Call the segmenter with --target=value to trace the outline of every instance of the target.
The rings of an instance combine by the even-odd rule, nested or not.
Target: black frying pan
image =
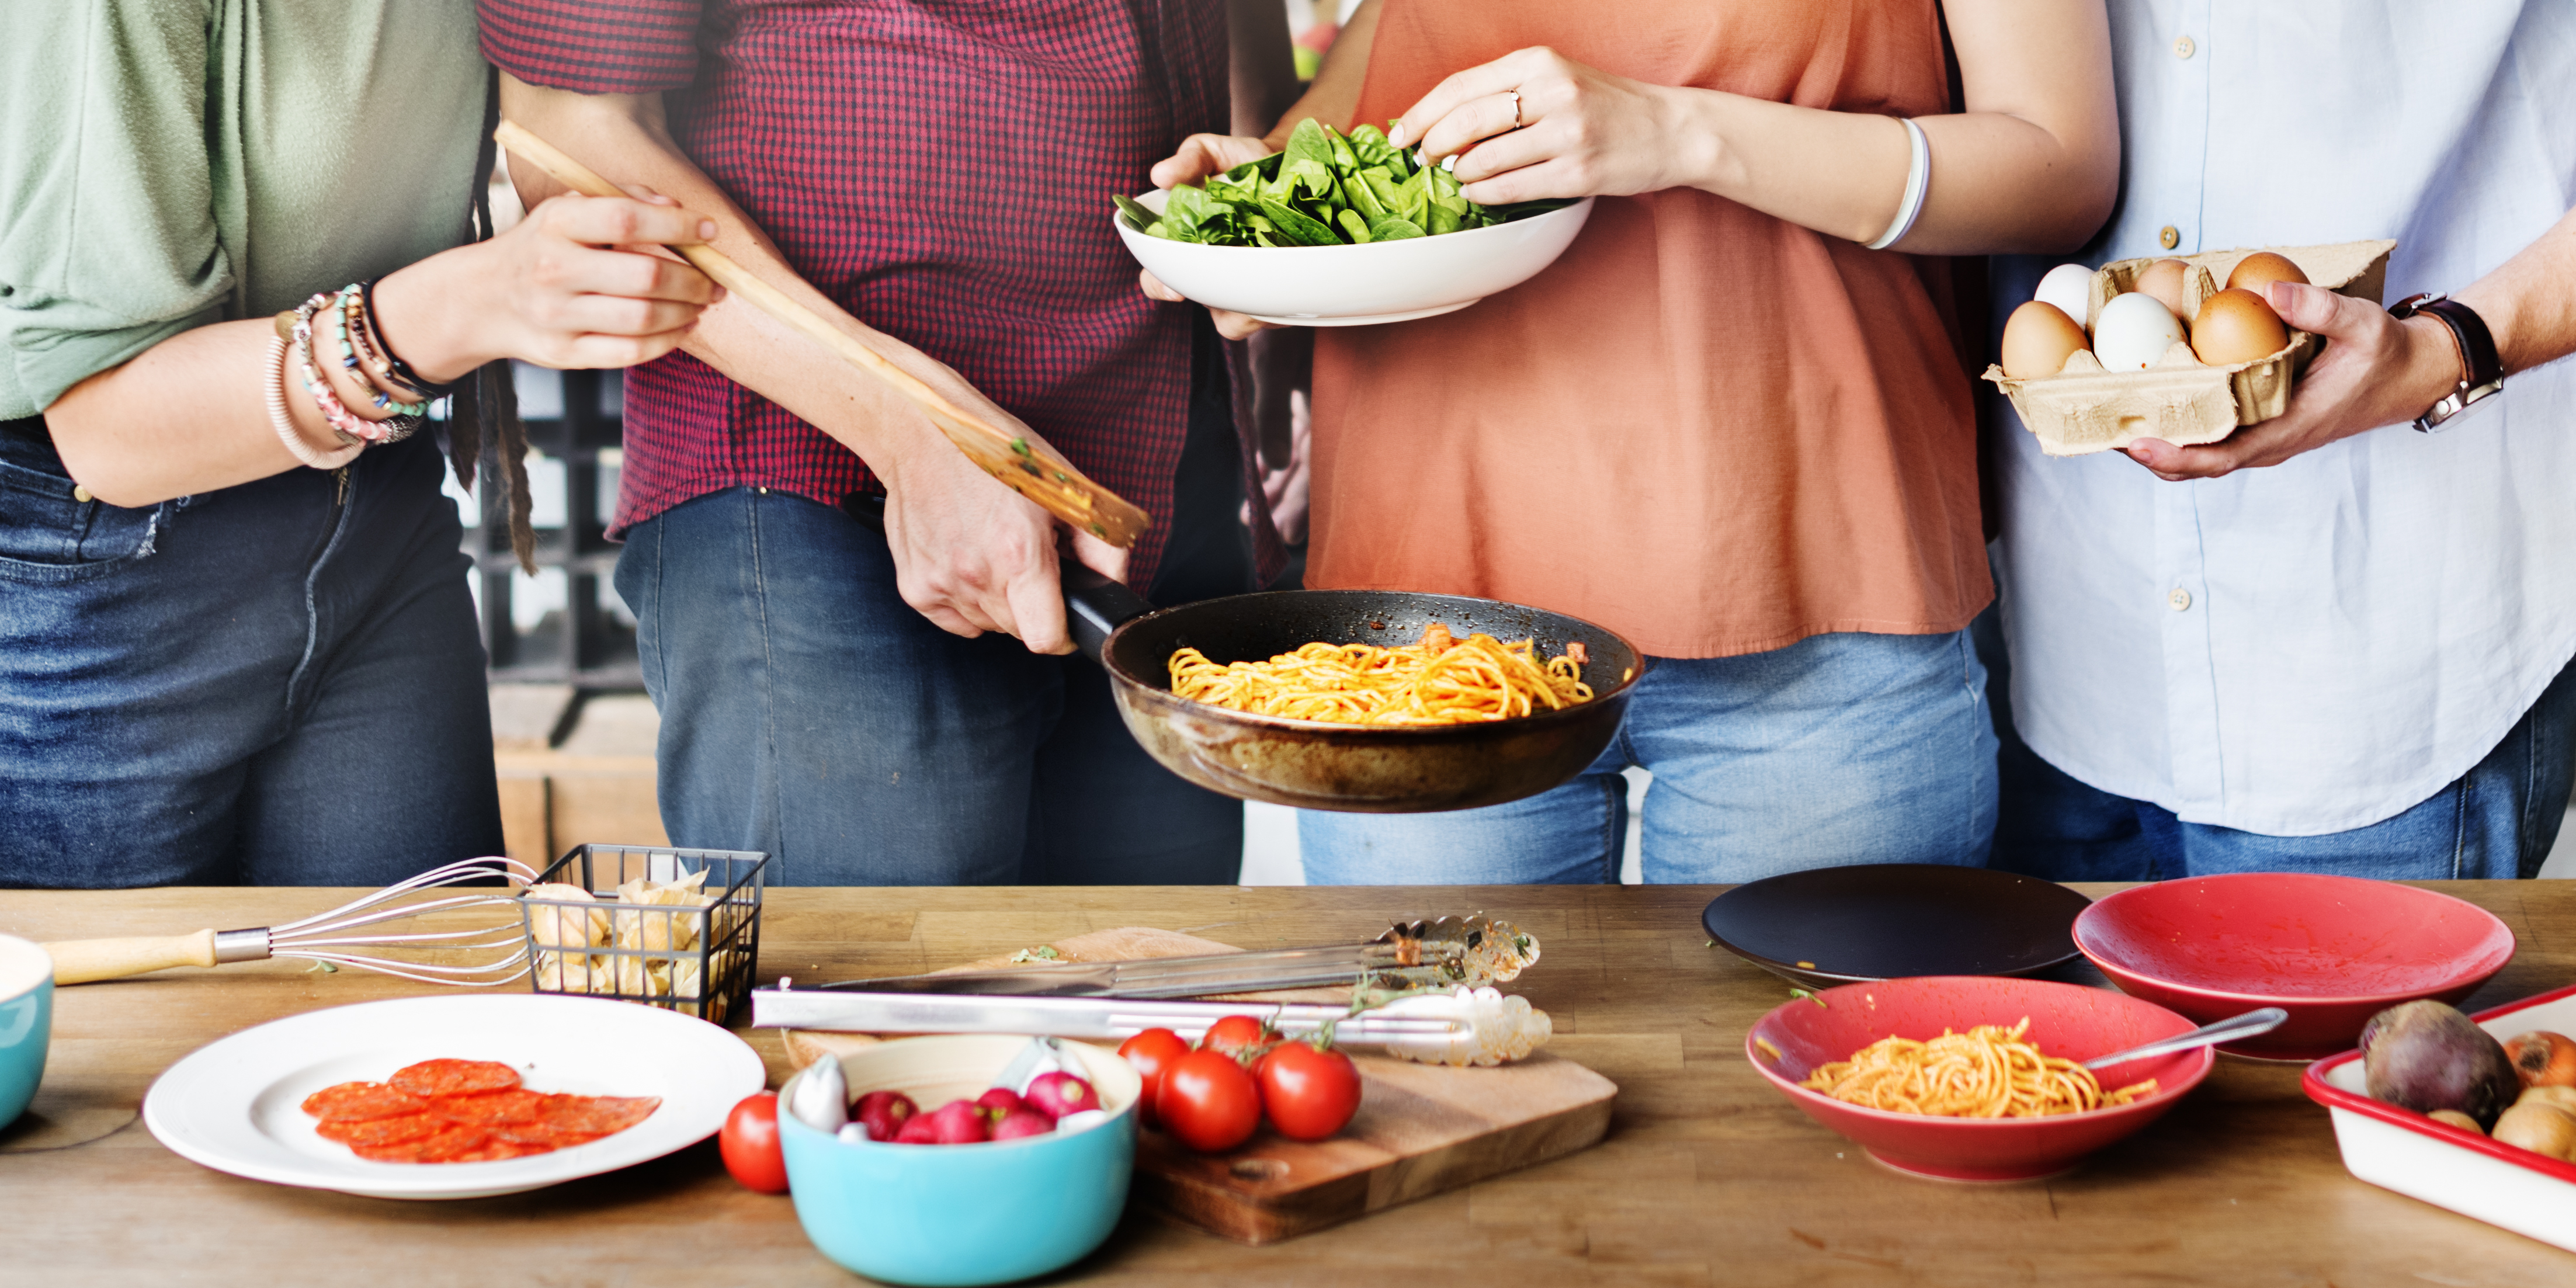
[[[1194,783],[1234,797],[1312,809],[1380,813],[1434,812],[1498,804],[1537,794],[1568,782],[1599,756],[1615,734],[1644,661],[1632,644],[1605,628],[1568,616],[1488,599],[1381,591],[1279,591],[1228,597],[1159,610],[1129,588],[1068,560],[1063,581],[1072,636],[1082,652],[1104,665],[1129,731],[1158,762]],[[1193,645],[1217,663],[1268,658],[1312,642],[1410,644],[1436,621],[1462,638],[1478,631],[1509,642],[1533,637],[1540,657],[1552,657],[1579,641],[1588,653],[1582,676],[1596,694],[1591,701],[1522,718],[1447,726],[1367,727],[1254,715],[1176,698],[1169,692],[1168,661],[1174,650]],[[882,498],[869,497],[849,507],[861,520],[882,526]]]

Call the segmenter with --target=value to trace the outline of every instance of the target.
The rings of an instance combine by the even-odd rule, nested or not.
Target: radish
[[[1023,1097],[1029,1107],[1045,1115],[1052,1121],[1069,1114],[1102,1107],[1096,1090],[1086,1081],[1069,1073],[1050,1072],[1037,1076],[1028,1085]]]
[[[918,1114],[918,1107],[906,1094],[896,1091],[873,1091],[861,1097],[853,1117],[863,1126],[868,1139],[881,1142],[894,1140],[902,1125]]]
[[[1022,1107],[1009,1110],[992,1128],[991,1140],[1000,1141],[1054,1133],[1056,1125],[1036,1109]]]

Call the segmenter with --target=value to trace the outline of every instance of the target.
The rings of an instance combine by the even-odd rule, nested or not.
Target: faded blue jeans
[[[632,527],[616,567],[616,588],[636,615],[645,682],[662,717],[658,749],[660,813],[676,845],[769,852],[771,883],[799,885],[1232,884],[1241,869],[1242,804],[1193,785],[1157,765],[1126,731],[1102,668],[1081,656],[1035,656],[1011,636],[954,637],[902,601],[886,538],[839,509],[768,489],[739,487],[695,498]],[[1240,460],[1223,378],[1201,380],[1177,477],[1176,515],[1150,597],[1167,605],[1251,590],[1252,561],[1240,507]]]
[[[0,887],[112,888],[172,884],[376,885],[502,848],[484,669],[455,504],[439,492],[443,464],[429,435],[365,452],[350,468],[345,499],[333,474],[301,468],[220,491],[129,509],[78,499],[38,421],[0,423]]]
[[[1765,653],[1714,659],[1651,659],[1613,744],[1574,782],[1520,802],[1452,813],[1388,815],[1300,811],[1299,838],[1307,880],[1316,884],[1476,884],[1616,882],[1626,828],[1626,766],[1643,766],[1654,775],[1642,812],[1642,874],[1648,883],[1736,883],[1811,868],[1886,861],[1983,865],[1996,818],[1995,742],[1985,701],[1985,672],[1965,632],[1937,635],[1826,634]]]

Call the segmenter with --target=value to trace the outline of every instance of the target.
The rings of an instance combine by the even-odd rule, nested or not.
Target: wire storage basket
[[[532,985],[536,992],[589,995],[660,1006],[725,1025],[744,1013],[755,975],[767,854],[755,852],[584,843],[551,865],[521,899]]]

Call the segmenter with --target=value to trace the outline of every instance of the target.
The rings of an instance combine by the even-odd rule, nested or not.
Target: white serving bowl
[[[1587,220],[1595,201],[1587,198],[1571,206],[1510,223],[1440,235],[1365,244],[1309,247],[1241,247],[1178,242],[1142,234],[1113,212],[1111,218],[1131,254],[1157,278],[1193,301],[1281,325],[1344,326],[1398,322],[1456,311],[1534,277],[1565,251]],[[1168,194],[1159,190],[1139,196],[1138,202],[1160,214]]]

